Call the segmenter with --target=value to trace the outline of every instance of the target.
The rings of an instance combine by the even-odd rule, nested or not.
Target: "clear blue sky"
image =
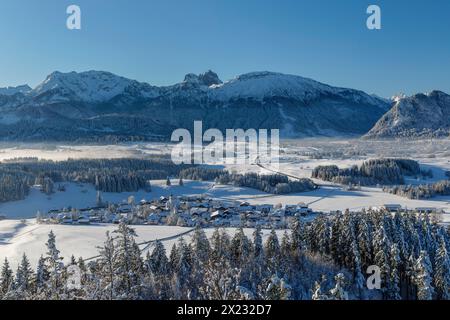
[[[245,72],[267,70],[301,75],[334,85],[356,88],[384,96],[389,96],[400,91],[408,94],[436,89],[450,92],[450,0],[390,0],[384,1],[368,0],[81,0],[0,0],[0,87],[27,83],[34,86],[43,80],[47,74],[55,70],[64,71],[104,70],[156,85],[166,85],[181,81],[187,72],[199,73],[209,69],[216,71],[222,79],[226,80]],[[366,9],[369,4],[381,5],[383,30],[370,32],[366,27]],[[82,10],[82,31],[70,31],[66,29],[66,7],[71,4],[78,4]]]

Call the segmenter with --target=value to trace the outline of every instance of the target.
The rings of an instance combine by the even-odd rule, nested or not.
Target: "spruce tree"
[[[174,243],[172,246],[171,251],[169,257],[170,274],[173,274],[175,271],[176,273],[177,266],[179,262],[179,251],[176,244]]]
[[[246,236],[242,227],[237,230],[237,231],[231,241],[231,245],[230,249],[231,259],[232,264],[236,267],[241,267],[245,265],[248,260],[250,253],[251,248],[250,247],[250,241]]]
[[[389,284],[390,274],[390,268],[389,264],[390,264],[389,258],[390,248],[391,245],[386,233],[383,225],[380,225],[375,233],[374,244],[375,260],[375,264],[379,267],[381,271],[382,289],[383,295],[385,295]]]
[[[443,236],[441,236],[440,243],[436,253],[435,264],[435,268],[434,283],[436,290],[437,298],[441,300],[450,300],[450,261],[446,246],[445,240]]]
[[[3,296],[7,294],[13,284],[13,280],[14,280],[13,276],[13,272],[10,267],[8,260],[5,258],[1,271],[0,276],[0,296]]]
[[[62,262],[63,258],[60,256],[60,252],[56,246],[56,238],[52,230],[48,235],[48,240],[46,244],[47,250],[45,261],[48,268],[50,285],[48,294],[55,299],[60,299],[60,292],[63,286],[63,280],[62,275],[64,266]]]
[[[39,293],[46,285],[49,278],[49,274],[45,261],[45,257],[41,256],[38,261],[38,263],[36,271],[36,288]]]
[[[357,290],[360,297],[361,298],[363,298],[363,290],[366,284],[365,285],[365,280],[362,271],[361,258],[359,250],[357,243],[357,239],[353,238],[351,247],[353,260],[352,264],[354,284]]]
[[[18,270],[16,274],[16,289],[24,294],[28,294],[31,289],[32,283],[33,272],[30,265],[29,261],[26,255],[24,254],[23,254],[21,262],[18,268]]]
[[[361,260],[361,265],[364,269],[371,265],[373,261],[372,248],[372,242],[368,219],[364,218],[360,218],[357,225],[357,236],[358,246],[360,254]]]
[[[123,221],[118,225],[118,229],[113,232],[116,236],[115,241],[115,247],[116,253],[114,261],[114,266],[117,282],[116,288],[120,297],[124,299],[132,299],[139,296],[140,288],[140,279],[143,269],[143,264],[140,251],[135,241],[136,234],[134,229],[130,228]]]
[[[193,246],[194,255],[198,261],[202,263],[206,263],[208,259],[211,250],[209,241],[203,229],[199,226],[198,225],[194,231],[191,241],[191,242]]]
[[[192,250],[190,246],[186,244],[183,238],[180,238],[178,242],[178,260],[177,264],[175,268],[174,281],[174,291],[176,294],[176,298],[181,299],[186,299],[190,298],[192,290],[195,290],[192,279],[192,269],[193,265],[192,260]]]
[[[148,258],[146,262],[151,272],[156,276],[162,277],[168,275],[170,267],[169,266],[169,261],[168,261],[165,248],[161,241],[155,241],[155,247],[151,254]]]
[[[272,229],[270,234],[266,241],[264,251],[265,252],[266,264],[267,268],[271,271],[272,274],[277,275],[275,274],[279,271],[280,259],[280,246],[278,238],[276,233],[274,229]]]
[[[109,300],[115,299],[116,295],[115,289],[116,263],[116,252],[114,240],[108,231],[106,234],[106,239],[104,243],[103,247],[99,248],[100,257],[98,261],[99,269],[100,282],[105,294]],[[82,264],[84,264],[84,260],[81,260]]]
[[[296,218],[292,224],[291,231],[292,245],[292,249],[295,251],[300,252],[303,248],[305,244],[305,228],[303,222],[300,218]]]
[[[342,249],[341,241],[342,231],[342,214],[337,214],[332,221],[331,227],[330,244],[330,253],[335,263],[339,266],[344,266],[344,260],[345,254]]]
[[[390,256],[390,266],[389,268],[390,272],[390,276],[389,281],[387,284],[387,298],[390,300],[401,300],[400,289],[399,265],[401,260],[400,257],[400,249],[399,251],[398,246],[395,242],[391,247]]]
[[[146,264],[149,272],[153,275],[154,283],[154,290],[157,298],[163,300],[170,299],[169,281],[171,273],[169,261],[167,257],[166,252],[164,245],[160,241],[156,241],[155,246],[151,254],[149,252],[147,255]]]
[[[262,236],[261,228],[258,226],[253,233],[253,242],[251,254],[251,258],[249,262],[250,264],[249,269],[250,267],[250,278],[251,288],[253,292],[255,292],[265,276],[265,260],[263,243]]]
[[[421,251],[420,255],[416,263],[415,268],[415,280],[417,288],[417,296],[418,300],[432,300],[434,293],[434,289],[432,285],[432,268],[430,260],[428,255],[426,251]]]

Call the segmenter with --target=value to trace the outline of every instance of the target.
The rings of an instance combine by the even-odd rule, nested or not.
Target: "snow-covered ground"
[[[36,225],[33,218],[23,223],[20,219],[34,217],[38,209],[43,212],[70,206],[78,208],[95,206],[96,192],[93,186],[85,184],[66,183],[66,192],[57,192],[49,197],[34,189],[25,200],[0,204],[0,215],[6,216],[8,220],[0,221],[0,258],[7,257],[15,264],[25,251],[34,264],[44,251],[48,232],[54,229],[61,252],[67,259],[71,255],[87,257],[96,255],[98,246],[102,244],[106,230],[113,230],[115,226],[95,226]],[[184,186],[178,186],[178,181],[174,180],[171,187],[167,187],[164,181],[152,181],[152,192],[120,193],[103,193],[104,200],[117,203],[126,200],[130,195],[134,195],[137,201],[144,199],[150,200],[161,196],[195,194],[218,199],[247,201],[253,204],[296,204],[300,202],[308,203],[313,210],[320,211],[343,210],[347,209],[356,210],[388,204],[400,204],[407,208],[424,207],[434,207],[443,209],[447,212],[443,217],[445,223],[450,223],[450,196],[434,198],[430,200],[411,200],[382,192],[380,188],[364,188],[360,191],[345,191],[340,186],[316,180],[321,189],[306,193],[285,195],[270,195],[253,189],[219,185],[209,182],[185,181]],[[321,140],[283,141],[278,171],[300,177],[310,177],[312,169],[319,165],[335,164],[341,167],[348,167],[355,164],[361,164],[365,159],[383,157],[400,157],[411,158],[419,161],[424,169],[432,169],[434,175],[433,179],[423,180],[408,179],[407,183],[428,183],[444,179],[446,170],[450,170],[450,141],[386,142],[351,140],[345,141]],[[42,159],[63,160],[70,158],[100,158],[149,157],[166,153],[171,150],[169,145],[161,143],[143,143],[103,146],[73,146],[26,144],[0,146],[0,160],[22,157],[37,157]],[[171,237],[189,230],[185,228],[157,226],[136,226],[140,241],[147,241],[159,238]],[[226,168],[241,173],[253,171],[263,173],[270,172],[249,163],[248,165],[227,165]],[[331,151],[344,156],[325,156],[320,159],[314,159],[309,154],[314,153],[327,155]],[[176,239],[165,241],[165,245],[169,248]],[[207,230],[208,235],[212,234],[213,230]],[[252,230],[245,231],[251,236]]]
[[[117,227],[116,225],[96,225],[82,226],[60,225],[45,225],[37,224],[34,219],[25,221],[13,220],[0,221],[0,261],[7,257],[14,269],[20,261],[21,257],[25,253],[30,260],[33,267],[35,267],[40,256],[45,255],[46,251],[45,243],[47,242],[49,232],[53,231],[56,236],[57,247],[64,258],[64,262],[68,262],[71,256],[80,257],[87,259],[98,255],[98,247],[103,245],[107,231],[113,232]],[[140,243],[160,239],[162,239],[167,251],[170,252],[171,247],[180,239],[177,235],[182,234],[192,229],[189,228],[167,226],[133,226],[138,236],[136,241]],[[212,236],[214,229],[206,229],[205,231],[208,238]],[[140,245],[146,255],[146,250],[152,250],[152,246]],[[245,234],[250,238],[254,230],[250,229],[245,229]],[[230,228],[226,231],[232,236],[237,229]],[[269,235],[269,230],[263,230],[263,240]],[[186,241],[190,241],[191,236],[189,234],[182,236]],[[280,230],[277,233],[281,239],[284,231]]]
[[[0,214],[10,219],[14,219],[31,218],[36,216],[37,211],[45,213],[51,210],[71,207],[79,209],[96,206],[96,196],[97,192],[93,185],[88,184],[66,183],[62,183],[66,188],[66,192],[57,191],[53,194],[49,196],[41,192],[38,189],[32,188],[30,194],[23,200],[4,203],[0,203]],[[157,180],[159,181],[152,181],[152,192],[146,192],[142,190],[136,192],[112,193],[102,193],[103,200],[112,203],[120,203],[127,200],[129,196],[134,196],[136,201],[157,199],[162,196],[166,196],[197,195],[201,195],[207,192],[213,186],[213,182],[206,182],[186,181],[183,186],[178,186],[178,180],[172,180],[173,186],[167,188],[166,181]]]
[[[393,141],[364,141],[356,139],[344,140],[320,139],[306,139],[302,140],[282,140],[280,144],[281,148],[280,159],[280,168],[283,172],[287,171],[297,176],[310,177],[312,169],[320,165],[336,165],[343,168],[361,164],[365,160],[372,158],[389,157],[401,157],[414,159],[420,162],[424,169],[431,169],[435,175],[433,179],[419,182],[430,182],[445,179],[445,170],[450,170],[450,140]],[[170,154],[173,144],[151,142],[153,143],[126,143],[114,145],[80,145],[29,143],[0,143],[0,161],[22,157],[34,157],[58,161],[65,160],[69,158],[77,159],[84,158],[105,158],[150,157],[154,155]],[[225,168],[242,173],[252,171],[261,171],[258,167],[251,165],[253,158],[245,165],[241,164],[237,165],[227,164]],[[322,158],[312,158],[310,154],[317,154]],[[342,156],[329,156],[330,153],[342,154]],[[414,182],[412,179],[407,182]]]
[[[114,225],[100,225],[78,226],[56,225],[44,225],[36,224],[34,220],[28,220],[24,223],[17,220],[12,220],[0,221],[0,259],[7,257],[11,264],[16,265],[24,253],[28,256],[32,264],[35,266],[40,256],[46,253],[46,249],[45,244],[47,240],[49,231],[53,231],[56,236],[58,248],[66,261],[70,258],[72,254],[77,257],[81,255],[85,259],[98,255],[98,246],[102,245],[105,239],[105,235],[107,231],[112,231],[118,227]],[[137,240],[140,242],[148,241],[173,236],[189,230],[188,228],[157,226],[134,226],[135,229],[139,236]]]
[[[169,147],[166,143],[151,143],[108,145],[69,145],[51,144],[29,143],[0,143],[0,161],[17,158],[32,157],[48,160],[61,161],[66,160],[70,158],[75,159],[84,159],[82,158],[98,159],[107,158],[112,159],[117,158],[140,157],[147,155],[166,153]]]
[[[204,195],[211,198],[232,201],[247,201],[253,204],[297,204],[301,202],[309,204],[311,208],[317,211],[349,210],[359,210],[363,208],[377,207],[387,204],[400,204],[406,208],[427,207],[433,207],[443,209],[450,214],[450,196],[434,198],[430,200],[412,200],[382,192],[381,188],[364,188],[360,191],[347,191],[336,185],[324,184],[317,190],[311,192],[285,195],[272,195],[254,189],[237,187],[226,185],[215,185],[211,182],[184,181],[184,186],[178,186],[178,181],[172,181],[173,186],[167,187],[164,180],[152,181],[152,192],[146,192],[142,190],[138,192],[118,193],[102,193],[103,199],[112,203],[126,202],[129,196],[134,196],[136,201],[157,199],[161,196]],[[96,202],[96,189],[91,185],[87,184],[65,183],[66,191],[53,193],[50,197],[33,188],[30,195],[24,200],[0,204],[0,214],[10,219],[34,218],[38,210],[44,213],[50,210],[71,207],[80,209],[95,206]]]

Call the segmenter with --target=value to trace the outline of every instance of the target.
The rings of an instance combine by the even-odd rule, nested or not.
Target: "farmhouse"
[[[398,212],[402,211],[402,206],[399,204],[385,204],[383,205],[383,209],[384,209],[389,212]]]

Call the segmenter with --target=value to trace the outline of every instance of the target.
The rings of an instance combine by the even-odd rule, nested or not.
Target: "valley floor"
[[[114,225],[69,226],[61,225],[36,225],[34,218],[37,211],[45,212],[70,206],[80,208],[94,206],[96,201],[96,192],[93,186],[85,184],[65,183],[66,191],[47,196],[36,189],[32,189],[30,195],[24,200],[0,204],[0,214],[8,219],[0,222],[0,260],[7,256],[14,266],[22,254],[26,253],[34,266],[41,253],[45,253],[45,243],[50,229],[55,232],[62,255],[68,259],[72,254],[86,258],[96,255],[105,237],[105,232],[114,229]],[[209,182],[185,181],[184,186],[178,186],[178,181],[174,179],[172,187],[165,186],[165,181],[152,181],[152,192],[120,193],[103,193],[103,200],[115,203],[126,201],[129,196],[134,195],[137,202],[143,199],[149,200],[170,195],[204,195],[214,199],[247,201],[252,204],[297,204],[301,202],[307,203],[313,210],[326,212],[349,209],[354,211],[386,204],[399,204],[406,208],[431,207],[445,210],[443,222],[450,225],[450,196],[438,197],[428,200],[411,200],[382,192],[381,188],[363,188],[359,191],[346,191],[340,186],[317,181],[321,188],[312,192],[284,195],[271,195],[253,189],[219,185]],[[287,142],[283,144],[284,151],[280,158],[279,171],[301,177],[310,177],[313,167],[322,164],[335,164],[339,166],[348,166],[361,163],[364,159],[390,155],[395,156],[410,157],[419,161],[424,166],[433,170],[434,178],[429,181],[411,180],[407,183],[424,183],[445,178],[444,172],[450,169],[450,142],[442,142],[410,143],[396,146],[391,143],[373,142],[365,143],[358,141],[325,141]],[[135,156],[140,157],[167,152],[167,146],[163,144],[131,144],[116,146],[60,146],[44,147],[36,145],[24,145],[17,147],[6,146],[0,147],[0,160],[29,156],[57,160],[89,157],[102,158]],[[164,243],[168,248],[176,241],[176,236],[190,230],[187,228],[160,226],[135,226],[139,237],[138,241],[147,241],[164,238],[172,238]],[[338,159],[332,157],[320,159],[311,159],[310,153],[324,153],[336,151],[343,152],[351,150],[360,155]],[[226,168],[239,172],[255,171],[264,173],[265,170],[250,164],[246,166],[230,166]],[[213,229],[207,229],[208,234],[212,233]],[[245,232],[252,234],[250,229]]]

